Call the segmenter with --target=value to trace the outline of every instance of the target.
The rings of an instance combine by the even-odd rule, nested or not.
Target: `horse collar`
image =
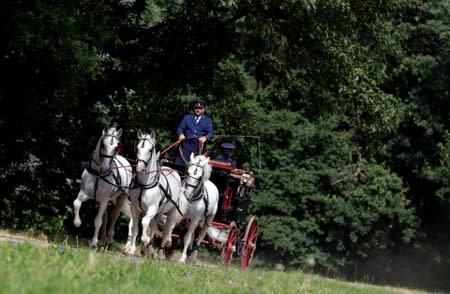
[[[155,187],[156,187],[159,182],[160,173],[158,172],[156,177],[155,177],[153,182],[152,183],[144,184],[139,183],[137,178],[135,177],[134,176],[132,182],[134,183],[133,186],[135,187],[139,187],[143,189],[144,190],[151,189]]]
[[[193,195],[190,199],[189,201],[192,202],[196,201],[202,198],[204,194],[204,186],[202,182],[198,187],[194,190]]]
[[[86,170],[91,174],[97,177],[99,177],[103,178],[108,176],[112,173],[112,169],[109,170],[107,174],[99,174],[101,173],[97,170],[91,167],[92,162],[94,162],[96,166],[99,166],[99,164],[94,160],[92,156],[91,157],[86,167]]]

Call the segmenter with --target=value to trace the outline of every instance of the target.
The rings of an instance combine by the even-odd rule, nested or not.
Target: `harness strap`
[[[204,187],[204,185],[202,181],[201,184],[196,187],[193,192],[193,196],[191,197],[190,202],[196,201],[200,199],[203,195]]]
[[[94,162],[98,165],[93,158],[91,154],[91,156],[89,160],[89,161],[86,166],[86,170],[93,175],[98,176],[100,176],[100,173],[96,170],[91,167],[91,163]]]
[[[204,214],[205,220],[206,223],[206,217],[208,213],[209,199],[208,194],[206,188],[204,191],[205,195],[206,193],[205,197],[203,197],[204,202],[205,206]],[[209,226],[212,224],[208,224],[207,222],[207,226]]]
[[[141,188],[141,190],[138,197],[138,201],[140,210],[143,212],[145,211],[142,206],[141,202],[142,200],[142,196],[144,189],[145,188]]]
[[[206,189],[205,190],[202,183],[202,188],[200,192],[192,198],[191,198],[189,202],[191,203],[195,201],[202,200],[203,200],[205,207],[204,211],[205,223],[206,221],[206,217],[208,214],[209,201],[208,192]],[[211,223],[206,223],[207,226],[211,226]]]
[[[171,202],[173,203],[177,210],[180,214],[181,216],[185,216],[184,215],[181,211],[179,207],[178,203],[177,203],[172,199],[171,195],[170,186],[166,175],[164,173],[163,175],[166,180],[167,185],[167,189],[166,190],[160,182],[159,186],[160,188],[164,193],[165,198],[166,198]],[[163,198],[160,203],[160,205],[161,205],[164,198]]]
[[[94,201],[96,201],[96,194],[98,186],[98,179],[100,178],[96,177],[96,181],[94,187]]]
[[[166,175],[162,174],[165,179],[166,179],[167,187],[166,189],[159,181],[161,173],[158,172],[157,181],[155,181],[150,185],[142,185],[136,182],[135,177],[134,177],[132,181],[132,187],[136,188],[140,186],[141,190],[138,197],[139,206],[141,210],[141,211],[145,211],[141,203],[144,190],[147,190],[155,187],[158,185],[159,189],[163,192],[163,196],[158,205],[160,207],[161,207],[165,199],[173,203],[176,208],[182,217],[184,215],[181,211],[178,204],[172,199],[170,186]]]
[[[154,185],[143,185],[139,183],[136,181],[136,177],[134,176],[130,184],[130,188],[132,189],[136,188],[140,188],[140,192],[138,196],[138,201],[140,210],[143,212],[145,211],[143,207],[142,206],[142,198],[144,190],[147,190],[152,188],[156,186],[157,182],[156,181]]]
[[[117,174],[113,173],[113,169],[110,169],[108,173],[102,175],[96,170],[91,167],[91,163],[96,161],[91,157],[88,163],[85,168],[88,172],[96,177],[96,182],[94,194],[94,199],[95,201],[96,190],[97,192],[98,180],[99,178],[111,185],[118,188],[124,192],[125,193],[126,193],[125,188],[130,188],[128,187],[121,186],[121,178],[119,175],[119,171],[118,173],[119,167],[117,166],[115,167]],[[114,180],[114,182],[112,182],[107,179],[111,174]],[[121,167],[125,168],[125,167],[121,162],[117,160],[120,163]]]

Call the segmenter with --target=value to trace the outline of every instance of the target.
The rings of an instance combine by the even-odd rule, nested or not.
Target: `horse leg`
[[[117,200],[112,212],[112,217],[111,222],[107,236],[107,244],[106,242],[107,249],[111,248],[113,243],[113,240],[115,232],[115,225],[120,214],[121,209],[124,203],[125,197],[127,195],[120,195]]]
[[[99,204],[98,214],[97,212],[97,214],[94,221],[95,229],[93,238],[91,243],[91,247],[93,248],[97,248],[98,242],[98,236],[100,228],[102,224],[102,218],[103,218],[107,207],[108,201],[104,201]]]
[[[163,239],[162,239],[159,251],[159,259],[170,259],[170,254],[167,254],[167,250],[168,252],[172,246],[172,234],[173,230],[178,223],[182,220],[182,216],[178,213],[178,211],[174,209],[166,217],[165,223],[163,226]]]
[[[190,246],[193,239],[195,230],[198,224],[199,220],[200,217],[196,216],[196,217],[192,219],[190,223],[189,222],[188,230],[184,237],[184,245],[181,257],[180,258],[178,261],[182,263],[184,263],[186,262],[187,254],[188,247]]]
[[[166,256],[164,250],[166,247],[170,248],[172,243],[172,237],[171,235],[175,224],[172,217],[169,215],[163,227],[163,239],[162,239],[158,253],[158,259],[162,260],[170,258],[168,257],[170,256]]]
[[[204,239],[206,235],[208,229],[208,225],[207,224],[211,222],[213,217],[209,216],[208,217],[207,221],[203,221],[203,224],[200,231],[198,235],[197,241],[195,242],[194,243],[191,254],[190,254],[188,259],[190,263],[194,264],[196,263],[199,249],[199,247]]]
[[[102,217],[101,230],[101,250],[103,251],[106,249],[107,245],[107,228],[108,216],[107,209],[106,209]]]
[[[143,244],[143,247],[146,248],[149,246],[151,239],[149,235],[148,236],[148,231],[150,222],[155,216],[157,209],[158,208],[154,205],[148,208],[145,215],[142,220],[142,231],[141,240]]]
[[[153,246],[152,241],[154,238],[154,236],[158,228],[158,225],[156,219],[157,218],[156,216],[150,221],[149,225],[148,230],[149,241],[150,240],[149,244],[145,247],[146,251],[143,252],[149,257],[153,257]]]
[[[128,199],[127,194],[123,194],[124,196],[124,198],[122,206],[120,207],[120,211],[128,217],[131,218],[131,209],[132,209],[131,205],[132,205],[130,200]]]
[[[74,201],[73,203],[74,209],[74,214],[75,214],[73,223],[75,227],[79,227],[81,224],[81,220],[79,214],[79,213],[82,203],[89,199],[88,195],[82,190],[80,190],[77,197]]]
[[[127,241],[125,248],[121,251],[125,254],[134,255],[136,250],[136,240],[138,232],[138,226],[139,210],[135,202],[132,202],[131,205],[130,215],[130,219],[128,227],[129,229]]]

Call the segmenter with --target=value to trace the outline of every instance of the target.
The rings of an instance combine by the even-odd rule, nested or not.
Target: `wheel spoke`
[[[242,249],[243,254],[241,258],[241,265],[245,270],[249,267],[255,251],[256,249],[257,238],[259,221],[257,217],[256,216],[252,216],[247,226],[247,227],[244,238],[243,251]]]
[[[233,222],[230,225],[229,230],[228,237],[226,242],[222,250],[222,263],[224,267],[226,267],[230,265],[232,258],[232,256],[235,250],[235,246],[237,238],[236,232],[237,228],[236,224],[237,223]]]

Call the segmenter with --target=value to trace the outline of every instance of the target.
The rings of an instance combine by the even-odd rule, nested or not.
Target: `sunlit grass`
[[[26,243],[15,241],[0,242],[0,293],[154,293],[414,293],[409,290],[358,284],[347,283],[298,272],[284,272],[257,270],[243,271],[237,268],[214,268],[159,261],[108,253],[102,253],[85,248],[76,248],[65,245],[52,245],[38,240]]]

